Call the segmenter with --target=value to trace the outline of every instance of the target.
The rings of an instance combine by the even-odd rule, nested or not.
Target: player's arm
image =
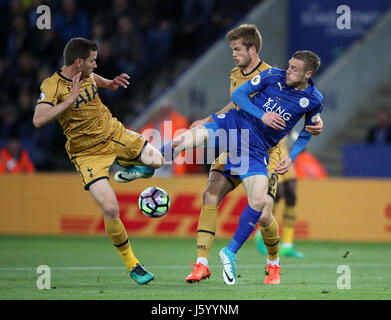
[[[72,82],[73,86],[70,94],[68,98],[64,101],[58,104],[54,105],[54,106],[48,103],[41,103],[37,104],[35,110],[33,118],[33,123],[34,127],[38,128],[43,126],[55,119],[75,102],[78,97],[80,93],[80,89],[82,81],[80,78],[82,73],[78,73],[73,77]]]
[[[252,94],[262,90],[266,87],[267,81],[261,80],[264,72],[259,75],[241,85],[233,92],[231,97],[232,101],[245,111],[249,113],[255,117],[260,119],[264,124],[277,130],[282,130],[285,126],[285,122],[280,114],[272,112],[265,112],[252,103],[249,97]]]
[[[213,122],[213,119],[211,115],[209,115],[209,116],[203,119],[197,120],[192,123],[190,127],[190,129],[191,129],[200,125],[202,125],[209,122]],[[214,114],[218,115],[221,114],[226,113],[231,109],[235,107],[235,105],[231,100],[226,106]]]
[[[310,140],[312,135],[308,133],[304,128],[300,133],[289,155],[281,160],[277,165],[275,172],[278,174],[282,174],[286,173],[291,165],[295,160],[298,154],[303,151],[303,150]]]
[[[323,129],[323,122],[320,116],[318,116],[316,120],[314,125],[306,125],[305,128],[306,131],[313,135],[320,135]]]
[[[129,79],[130,79],[129,74],[128,76],[125,72],[111,80],[105,78],[101,76],[94,73],[93,72],[93,76],[98,88],[107,88],[113,90],[117,90],[120,86],[126,89],[129,84],[128,78]]]
[[[275,172],[278,174],[282,174],[286,173],[291,165],[295,160],[299,153],[301,153],[312,137],[311,133],[307,132],[306,127],[310,125],[314,125],[320,118],[320,112],[322,111],[322,107],[320,104],[315,110],[305,115],[305,125],[298,137],[289,155],[280,161],[277,165]]]

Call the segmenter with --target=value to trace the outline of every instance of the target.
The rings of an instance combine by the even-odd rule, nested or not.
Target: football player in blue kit
[[[248,199],[248,205],[242,213],[239,220],[239,224],[230,243],[219,252],[220,259],[223,264],[223,278],[225,283],[231,285],[236,282],[236,265],[235,260],[238,251],[251,234],[259,219],[266,202],[268,183],[268,149],[276,145],[282,138],[288,134],[301,118],[305,116],[305,125],[313,125],[318,116],[322,111],[323,97],[314,84],[311,77],[318,69],[320,64],[320,58],[313,52],[306,50],[295,52],[289,61],[288,70],[273,68],[264,71],[242,85],[233,92],[231,97],[233,102],[238,105],[240,109],[232,109],[225,114],[213,115],[214,122],[208,123],[191,129],[164,146],[163,152],[166,158],[172,159],[179,155],[183,150],[202,147],[206,145],[215,145],[230,151],[224,170],[225,174],[241,177]],[[289,156],[282,159],[275,170],[279,174],[285,173],[298,155],[310,140],[311,135],[303,128]],[[226,141],[218,138],[226,136]]]

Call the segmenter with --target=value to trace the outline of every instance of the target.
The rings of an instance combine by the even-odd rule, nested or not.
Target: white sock
[[[198,257],[196,262],[197,264],[200,263],[206,266],[208,266],[208,260],[206,258],[202,257]]]
[[[277,265],[279,266],[280,265],[280,261],[278,257],[277,259],[273,260],[271,260],[267,259],[267,264],[271,264],[272,266]]]
[[[289,248],[293,246],[293,243],[282,243],[281,246],[281,248]]]

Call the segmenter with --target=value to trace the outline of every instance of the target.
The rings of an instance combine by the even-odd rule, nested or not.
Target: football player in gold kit
[[[73,38],[66,45],[63,52],[65,65],[51,76],[43,81],[41,85],[41,94],[36,106],[33,121],[34,126],[38,128],[57,118],[67,138],[65,147],[69,157],[81,176],[84,187],[91,195],[100,207],[103,213],[106,232],[127,266],[130,277],[140,284],[146,284],[155,277],[143,267],[135,256],[130,245],[127,233],[119,217],[119,206],[116,196],[109,183],[109,169],[115,159],[126,159],[136,165],[147,165],[151,171],[164,165],[164,160],[160,152],[149,144],[144,137],[134,132],[125,129],[123,125],[114,117],[99,98],[98,88],[107,88],[115,90],[121,86],[127,88],[129,75],[123,74],[111,80],[106,79],[92,72],[96,69],[97,48],[96,44],[84,38]]]
[[[208,258],[215,235],[217,226],[218,206],[226,195],[237,187],[241,182],[240,178],[226,177],[222,174],[228,153],[222,153],[215,161],[211,167],[206,188],[203,193],[203,202],[197,229],[197,263],[191,263],[194,267],[191,273],[186,277],[186,281],[190,283],[208,278],[211,274],[208,264]],[[258,57],[262,46],[262,38],[256,26],[244,24],[227,33],[226,39],[232,49],[233,57],[236,66],[230,73],[230,94],[242,84],[267,69],[272,67]],[[265,284],[280,284],[279,246],[280,241],[278,225],[272,213],[273,205],[273,200],[275,196],[278,182],[278,174],[274,171],[281,159],[279,144],[268,151],[270,160],[268,167],[269,176],[268,199],[259,222],[260,229],[267,252],[267,260]],[[314,126],[308,126],[307,130],[313,134],[320,134],[323,124],[320,119]],[[213,121],[211,116],[204,119],[196,121],[192,124],[191,128]],[[231,102],[216,114],[226,113],[237,105]]]

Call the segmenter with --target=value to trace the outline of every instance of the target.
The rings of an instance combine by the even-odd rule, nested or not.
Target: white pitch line
[[[342,263],[340,264],[282,264],[281,267],[282,269],[287,268],[313,268],[328,267],[333,268],[337,267],[342,264],[345,264],[353,268],[357,267],[361,268],[374,267],[386,267],[391,268],[391,264],[385,263]],[[69,271],[88,271],[111,270],[125,270],[125,267],[119,266],[80,266],[58,267],[52,267],[48,266],[52,269],[50,270]],[[32,267],[0,267],[0,271],[36,271],[38,265],[36,268]],[[148,268],[153,269],[188,269],[190,266],[177,265],[157,266],[152,265],[148,265]],[[242,265],[238,264],[238,269],[263,269],[265,265]],[[220,267],[220,265],[209,265],[212,267]]]

